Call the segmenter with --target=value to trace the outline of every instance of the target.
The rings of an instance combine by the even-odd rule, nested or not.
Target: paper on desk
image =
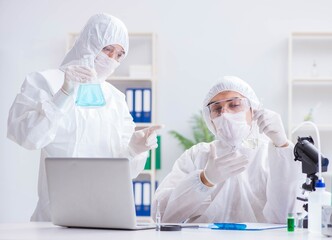
[[[250,231],[261,230],[276,229],[281,228],[285,228],[288,226],[284,224],[277,224],[261,223],[242,223],[245,224],[247,227],[243,230],[246,231]]]

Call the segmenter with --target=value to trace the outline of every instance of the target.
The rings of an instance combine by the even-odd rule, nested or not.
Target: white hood
[[[104,13],[100,13],[95,15],[90,18],[82,30],[75,43],[71,50],[67,53],[62,63],[61,64],[60,69],[63,70],[70,65],[80,65],[89,67],[94,69],[94,61],[99,52],[106,46],[113,44],[117,44],[123,47],[126,55],[128,54],[129,47],[128,32],[126,27],[122,21],[115,17]]]
[[[211,99],[219,93],[222,92],[227,91],[231,91],[238,92],[249,100],[251,108],[255,110],[259,109],[260,103],[255,93],[249,84],[237,77],[233,76],[224,76],[220,81],[220,82],[214,85],[210,90],[204,99],[202,108],[203,110],[203,116],[206,124],[210,131],[216,136],[216,131],[212,123],[209,110],[207,106]]]

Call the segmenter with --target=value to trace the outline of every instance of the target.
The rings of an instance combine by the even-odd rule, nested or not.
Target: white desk
[[[26,239],[33,240],[46,240],[55,239],[59,240],[63,239],[78,240],[84,240],[88,239],[97,240],[101,239],[102,240],[137,240],[135,239],[144,240],[169,240],[179,239],[198,240],[202,240],[206,239],[211,240],[228,240],[232,239],[241,240],[257,240],[290,239],[295,240],[299,239],[303,240],[326,239],[322,236],[310,234],[305,230],[297,230],[294,232],[287,232],[287,229],[281,229],[257,231],[238,231],[214,230],[199,228],[201,229],[191,229],[187,228],[176,232],[167,232],[163,231],[159,232],[154,230],[125,231],[115,230],[84,229],[74,228],[66,228],[55,226],[51,223],[34,223],[0,224],[0,240],[11,240],[18,239],[22,240]]]

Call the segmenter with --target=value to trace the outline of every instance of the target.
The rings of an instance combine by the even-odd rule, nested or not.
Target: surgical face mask
[[[216,129],[216,136],[219,140],[223,140],[227,143],[233,147],[237,148],[241,146],[248,147],[246,142],[251,132],[251,126],[247,124],[246,115],[246,111],[242,111],[237,113],[224,113],[220,116],[212,120]]]
[[[102,52],[100,52],[96,57],[94,62],[95,64],[95,69],[97,73],[97,77],[99,80],[103,80],[110,76],[120,64],[119,62],[118,62],[114,59],[109,57],[109,56]]]

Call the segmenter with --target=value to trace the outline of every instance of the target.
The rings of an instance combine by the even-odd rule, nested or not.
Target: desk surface
[[[66,228],[56,226],[51,223],[41,223],[31,222],[29,223],[0,224],[0,239],[12,240],[17,239],[32,239],[37,240],[41,239],[46,240],[55,239],[59,240],[64,239],[69,239],[73,240],[77,239],[82,240],[91,239],[96,240],[100,239],[135,240],[137,239],[142,240],[156,240],[160,239],[165,240],[184,239],[193,240],[198,239],[221,240],[225,239],[226,240],[233,239],[242,240],[290,239],[294,240],[299,239],[303,240],[326,239],[319,235],[309,234],[307,230],[299,229],[294,232],[287,232],[287,229],[280,229],[257,231],[212,230],[203,228],[195,229],[187,228],[177,232],[170,232],[150,230],[128,231],[115,230],[95,229]]]

